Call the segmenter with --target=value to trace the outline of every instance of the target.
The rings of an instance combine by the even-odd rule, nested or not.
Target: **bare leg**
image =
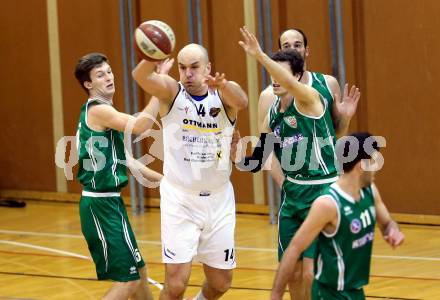
[[[146,268],[145,266],[139,269],[138,268],[141,279],[140,283],[137,289],[133,295],[132,298],[138,300],[153,300],[153,297],[150,289],[149,286]]]
[[[205,298],[209,300],[214,300],[218,299],[230,288],[232,280],[232,269],[217,269],[204,264],[204,271],[206,278],[202,288],[202,293]]]
[[[159,299],[162,300],[178,300],[182,299],[190,276],[191,268],[191,262],[187,263],[179,264],[165,264],[165,280],[164,289],[161,291]]]
[[[311,293],[312,285],[314,277],[314,270],[313,268],[314,264],[314,260],[310,258],[304,257],[303,259],[302,278],[304,289],[304,299],[307,300],[311,300]]]
[[[302,274],[303,266],[302,261],[298,261],[295,266],[294,272],[288,283],[290,298],[293,300],[300,300],[304,299],[304,293],[303,278]]]
[[[125,300],[129,298],[136,290],[137,289],[139,284],[140,284],[140,280],[135,280],[137,281],[121,282],[116,282],[104,296],[103,299],[106,300]]]

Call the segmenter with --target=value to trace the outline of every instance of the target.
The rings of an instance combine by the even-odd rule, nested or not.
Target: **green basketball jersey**
[[[315,72],[308,72],[310,77],[309,83],[314,89],[318,91],[323,98],[327,100],[328,105],[326,106],[329,111],[331,117],[332,112],[333,102],[333,97],[325,79],[324,74]],[[282,117],[278,115],[278,119],[274,120],[272,129],[276,136],[280,137],[280,128]],[[271,110],[270,108],[269,113],[269,120],[276,118],[277,113]],[[281,155],[282,151],[279,147],[275,153],[275,155],[281,163]],[[332,123],[333,125],[333,120]],[[335,126],[330,126],[333,127]]]
[[[276,154],[281,164],[284,173],[291,178],[301,180],[311,180],[335,177],[337,174],[336,164],[335,145],[336,138],[327,100],[321,96],[324,106],[324,113],[318,117],[313,117],[305,115],[297,110],[294,99],[285,112],[279,112],[280,101],[280,97],[274,102],[269,111],[269,126],[275,134],[281,138],[281,150]]]
[[[336,232],[331,235],[321,232],[318,238],[317,253],[315,260],[315,279],[325,285],[339,291],[361,288],[368,283],[376,217],[375,208],[374,197],[371,185],[365,188],[360,191],[361,197],[359,201],[355,201],[351,196],[346,193],[334,182],[324,194],[331,197],[337,205],[340,219]]]
[[[127,184],[128,180],[126,172],[125,157],[123,137],[123,133],[112,129],[104,131],[95,131],[88,127],[87,122],[87,111],[90,104],[103,104],[97,100],[90,100],[82,106],[77,132],[77,145],[79,157],[79,168],[77,178],[84,187],[84,190],[94,192],[117,192]]]
[[[328,110],[330,111],[330,115],[331,115],[333,106],[333,98],[332,93],[329,87],[328,86],[324,76],[324,74],[315,72],[308,72],[311,77],[312,83],[311,81],[311,86],[316,90],[327,100],[328,104]]]

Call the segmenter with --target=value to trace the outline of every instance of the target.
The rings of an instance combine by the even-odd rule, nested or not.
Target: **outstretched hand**
[[[336,104],[337,113],[342,117],[350,119],[353,117],[356,111],[359,99],[361,94],[358,88],[354,85],[351,88],[349,92],[348,89],[348,82],[344,87],[343,96],[342,100],[337,94],[334,95]]]
[[[224,87],[226,85],[227,81],[227,80],[224,73],[221,74],[217,72],[216,71],[215,76],[210,75],[206,75],[205,77],[205,81],[210,89],[220,89]]]
[[[156,66],[157,73],[162,74],[168,74],[174,63],[174,58],[168,58],[164,60],[157,64],[157,68]]]
[[[239,29],[243,38],[243,41],[239,41],[239,45],[250,55],[254,57],[263,52],[255,36],[255,35],[248,31],[247,27],[243,27]]]

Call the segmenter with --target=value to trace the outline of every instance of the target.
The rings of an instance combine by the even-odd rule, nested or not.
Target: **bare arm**
[[[159,106],[157,99],[152,99],[149,103],[142,112],[142,113],[137,116],[133,116],[122,112],[118,112],[115,108],[109,105],[100,104],[91,106],[88,110],[88,123],[94,130],[105,130],[109,128],[122,132],[123,132],[127,129],[132,128],[131,132],[138,135],[151,128],[154,122]]]
[[[88,117],[91,124],[100,130],[104,130],[110,128],[123,132],[129,124],[132,129],[131,133],[140,134],[152,127],[160,109],[160,101],[156,96],[152,96],[148,104],[141,113],[139,116],[131,116],[127,114],[116,111],[114,108],[106,105],[100,105],[92,107],[89,111],[90,115]],[[160,74],[168,74],[173,64],[174,59],[167,59],[157,65],[157,72]]]
[[[221,75],[217,72],[215,76],[207,75],[206,79],[209,87],[213,89],[218,89],[219,92],[228,115],[236,117],[238,111],[243,109],[247,107],[248,103],[248,98],[246,94],[240,86],[240,85],[233,81],[230,81],[225,78],[225,74],[221,74]]]
[[[336,206],[332,202],[332,200],[325,196],[315,200],[310,210],[309,214],[300,228],[293,238],[285,252],[278,268],[275,278],[271,295],[271,300],[277,300],[282,299],[283,294],[288,281],[292,277],[294,269],[300,255],[312,242],[327,225],[337,222],[338,215]]]
[[[271,88],[269,87],[268,87],[260,93],[258,107],[258,127],[260,132],[267,132],[263,125],[268,114],[270,108],[275,101],[276,97],[273,93]]]
[[[373,183],[372,187],[374,195],[375,201],[376,216],[377,222],[384,238],[390,245],[394,248],[402,244],[404,240],[404,235],[400,230],[398,225],[391,217],[388,210],[383,202],[380,194],[376,186]]]
[[[177,93],[179,88],[176,80],[169,76],[165,74],[159,74],[155,72],[156,67],[156,63],[143,60],[136,66],[137,67],[133,70],[132,75],[134,79],[144,91],[152,95],[157,97],[161,102],[165,102],[169,106]]]
[[[270,87],[268,87],[260,93],[259,101],[258,114],[258,124],[260,132],[269,132],[267,116],[270,108],[275,101],[276,97],[273,93]],[[285,178],[283,173],[281,167],[280,163],[273,152],[271,156],[266,163],[263,169],[268,170],[270,174],[278,186],[281,188]]]
[[[244,27],[240,29],[244,40],[239,42],[239,43],[247,53],[259,61],[279,84],[285,88],[298,101],[305,105],[309,105],[320,104],[320,100],[318,92],[312,88],[299,82],[292,74],[270,58],[262,51],[258,42],[254,35],[245,28]]]
[[[353,85],[348,92],[348,84],[345,85],[344,90],[344,95],[341,95],[341,90],[337,79],[329,75],[325,75],[325,78],[332,94],[334,101],[333,100],[332,118],[337,137],[341,137],[347,134],[349,128],[350,122],[356,111],[358,102],[360,97],[360,93],[358,88]]]

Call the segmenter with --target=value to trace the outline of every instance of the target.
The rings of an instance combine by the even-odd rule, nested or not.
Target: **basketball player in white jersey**
[[[133,71],[133,77],[145,91],[160,99],[160,114],[163,127],[164,143],[164,177],[161,182],[161,223],[162,257],[165,267],[165,283],[159,299],[182,299],[189,279],[192,260],[196,259],[202,263],[206,279],[201,290],[195,299],[218,299],[229,289],[232,279],[232,270],[235,266],[234,232],[235,228],[235,203],[233,189],[229,179],[231,170],[229,159],[230,142],[238,111],[246,107],[248,102],[246,94],[236,82],[226,80],[225,75],[216,73],[214,77],[210,75],[211,67],[206,49],[197,44],[189,44],[180,50],[177,57],[180,78],[179,82],[169,76],[154,72],[156,63],[142,60]]]

